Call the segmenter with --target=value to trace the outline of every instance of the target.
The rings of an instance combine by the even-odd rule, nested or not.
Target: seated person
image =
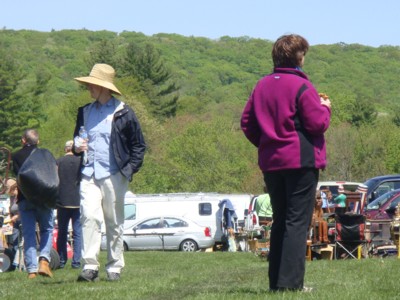
[[[328,227],[327,223],[323,218],[322,202],[321,191],[318,190],[316,193],[316,197],[315,201],[314,210],[312,218],[312,225],[314,233],[313,236],[313,242],[315,243],[319,242],[322,243],[329,243],[328,234]]]

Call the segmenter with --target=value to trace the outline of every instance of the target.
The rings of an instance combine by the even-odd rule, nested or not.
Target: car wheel
[[[8,253],[4,252],[5,253],[0,253],[0,272],[5,272],[9,270],[11,265],[11,259]]]
[[[50,263],[49,265],[52,270],[55,270],[59,268],[60,266],[60,258],[58,252],[53,248],[51,248],[50,255]]]
[[[192,252],[197,251],[198,247],[196,242],[194,240],[188,239],[182,242],[180,246],[180,250],[186,252]]]
[[[125,242],[123,243],[124,251],[128,251],[129,250],[127,244]]]

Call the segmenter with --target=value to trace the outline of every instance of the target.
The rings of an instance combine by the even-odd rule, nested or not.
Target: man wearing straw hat
[[[100,278],[98,273],[100,265],[98,259],[101,241],[101,226],[103,218],[105,222],[107,246],[107,262],[106,266],[107,280],[116,281],[120,279],[120,273],[124,266],[123,247],[124,197],[128,187],[134,173],[138,172],[142,164],[146,147],[139,122],[133,110],[123,102],[115,98],[112,94],[122,95],[113,82],[115,75],[114,69],[106,64],[95,64],[89,76],[75,78],[78,82],[86,85],[92,97],[95,101],[79,108],[74,135],[74,149],[76,153],[85,154],[86,159],[82,159],[82,175],[80,192],[81,198],[81,218],[83,237],[82,257],[83,269],[77,281],[96,281]],[[87,139],[83,139],[78,136],[82,125],[87,133]]]

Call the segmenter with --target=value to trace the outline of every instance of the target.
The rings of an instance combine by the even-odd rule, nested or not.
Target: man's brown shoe
[[[51,271],[49,266],[49,262],[47,260],[43,259],[42,258],[39,262],[39,269],[38,273],[43,276],[49,277],[53,277],[53,275]]]
[[[37,277],[37,273],[29,273],[28,275],[28,279],[33,279]]]

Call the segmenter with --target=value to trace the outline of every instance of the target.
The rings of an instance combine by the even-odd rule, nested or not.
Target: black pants
[[[264,173],[264,179],[270,195],[273,214],[273,222],[271,230],[269,261],[269,279],[270,289],[274,290],[281,289],[299,289],[303,288],[305,269],[305,264],[307,233],[311,222],[319,173],[318,169],[299,169],[270,172]]]

